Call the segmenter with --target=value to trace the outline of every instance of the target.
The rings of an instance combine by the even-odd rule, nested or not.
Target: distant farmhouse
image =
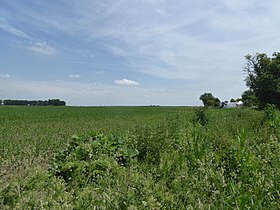
[[[225,101],[220,103],[220,108],[232,108],[239,107],[243,106],[243,102],[241,101],[235,102],[231,102]]]

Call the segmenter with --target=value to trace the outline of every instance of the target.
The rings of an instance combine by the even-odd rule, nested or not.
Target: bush
[[[138,155],[138,150],[131,148],[127,147],[126,143],[124,139],[120,137],[111,135],[112,136],[106,136],[101,133],[94,132],[89,135],[85,137],[73,136],[71,140],[68,144],[65,149],[63,149],[56,154],[50,165],[50,170],[55,176],[63,178],[67,183],[74,185],[78,185],[81,187],[91,182],[95,182],[99,177],[109,173],[114,173],[114,169],[121,166],[125,167],[129,164],[131,159]]]
[[[199,123],[200,125],[205,126],[208,122],[207,109],[208,108],[203,107],[199,107],[195,109],[195,114],[193,118],[193,122],[195,123]]]

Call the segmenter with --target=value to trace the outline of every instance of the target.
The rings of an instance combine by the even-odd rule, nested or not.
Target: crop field
[[[190,107],[64,107],[0,106],[0,209],[144,209],[280,209],[280,113],[269,106],[264,112],[243,108],[227,109],[209,109]]]

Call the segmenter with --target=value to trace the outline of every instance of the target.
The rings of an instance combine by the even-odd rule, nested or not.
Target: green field
[[[0,209],[280,209],[280,122],[279,113],[272,110],[265,112],[247,109],[200,109],[187,107],[36,107],[0,106]]]

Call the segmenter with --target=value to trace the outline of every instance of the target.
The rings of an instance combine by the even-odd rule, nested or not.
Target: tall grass
[[[279,138],[280,134],[279,113],[275,112],[272,118],[267,117],[268,114],[253,110],[241,109],[208,109],[202,111],[184,107],[42,107],[0,107],[1,117],[0,156],[1,160],[0,209],[166,209],[280,209],[280,161],[278,157],[280,150]],[[201,123],[202,118],[208,123]]]

